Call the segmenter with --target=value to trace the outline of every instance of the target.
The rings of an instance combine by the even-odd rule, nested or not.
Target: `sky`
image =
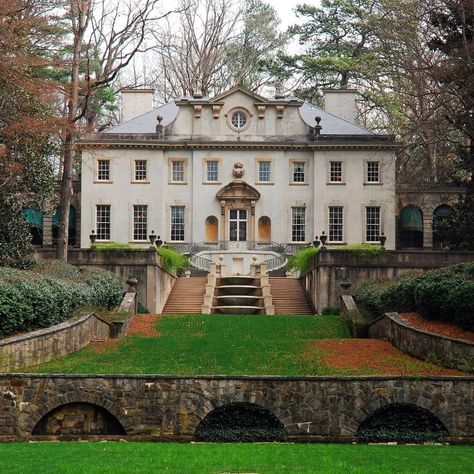
[[[285,30],[289,26],[297,22],[296,16],[293,11],[298,4],[318,5],[321,3],[317,0],[263,0],[273,6],[279,15],[282,23],[282,29]]]

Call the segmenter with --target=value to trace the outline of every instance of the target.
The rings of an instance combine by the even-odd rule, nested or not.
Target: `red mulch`
[[[314,350],[321,354],[324,363],[335,369],[347,369],[353,374],[384,375],[463,375],[463,373],[456,370],[445,368],[421,361],[405,354],[398,350],[386,341],[374,339],[324,339],[312,342],[303,355],[309,355]]]
[[[127,332],[127,335],[137,334],[138,335],[148,337],[154,337],[159,336],[159,332],[155,328],[155,324],[161,315],[159,314],[145,314],[143,315],[135,315],[132,320]]]
[[[466,331],[452,324],[438,321],[429,321],[423,318],[418,314],[414,312],[408,312],[406,313],[400,313],[401,318],[409,325],[414,327],[448,337],[459,339],[469,342],[474,343],[474,332]]]

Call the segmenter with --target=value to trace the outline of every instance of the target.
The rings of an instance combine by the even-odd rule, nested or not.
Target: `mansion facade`
[[[87,136],[77,143],[82,154],[81,189],[80,246],[86,248],[90,246],[89,234],[94,229],[98,242],[114,241],[146,244],[152,230],[166,242],[185,243],[226,241],[235,242],[271,242],[302,244],[311,242],[324,231],[330,244],[377,242],[382,232],[386,237],[386,248],[395,249],[395,153],[398,146],[392,136],[378,135],[355,124],[355,90],[327,91],[325,110],[291,97],[278,96],[266,98],[238,87],[212,98],[197,95],[179,99],[156,109],[152,107],[153,90],[123,90],[123,122],[105,132]]]

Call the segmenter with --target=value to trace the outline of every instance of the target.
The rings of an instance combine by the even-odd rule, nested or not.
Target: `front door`
[[[247,210],[237,209],[229,209],[229,237],[230,241],[247,241]]]

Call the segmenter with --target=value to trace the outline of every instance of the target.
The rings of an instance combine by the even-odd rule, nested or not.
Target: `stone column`
[[[44,215],[43,218],[43,246],[50,247],[51,247],[53,242],[51,241],[53,240],[52,233],[52,215]]]
[[[433,248],[433,233],[432,224],[433,214],[431,210],[427,211],[423,210],[423,248],[428,249]]]

